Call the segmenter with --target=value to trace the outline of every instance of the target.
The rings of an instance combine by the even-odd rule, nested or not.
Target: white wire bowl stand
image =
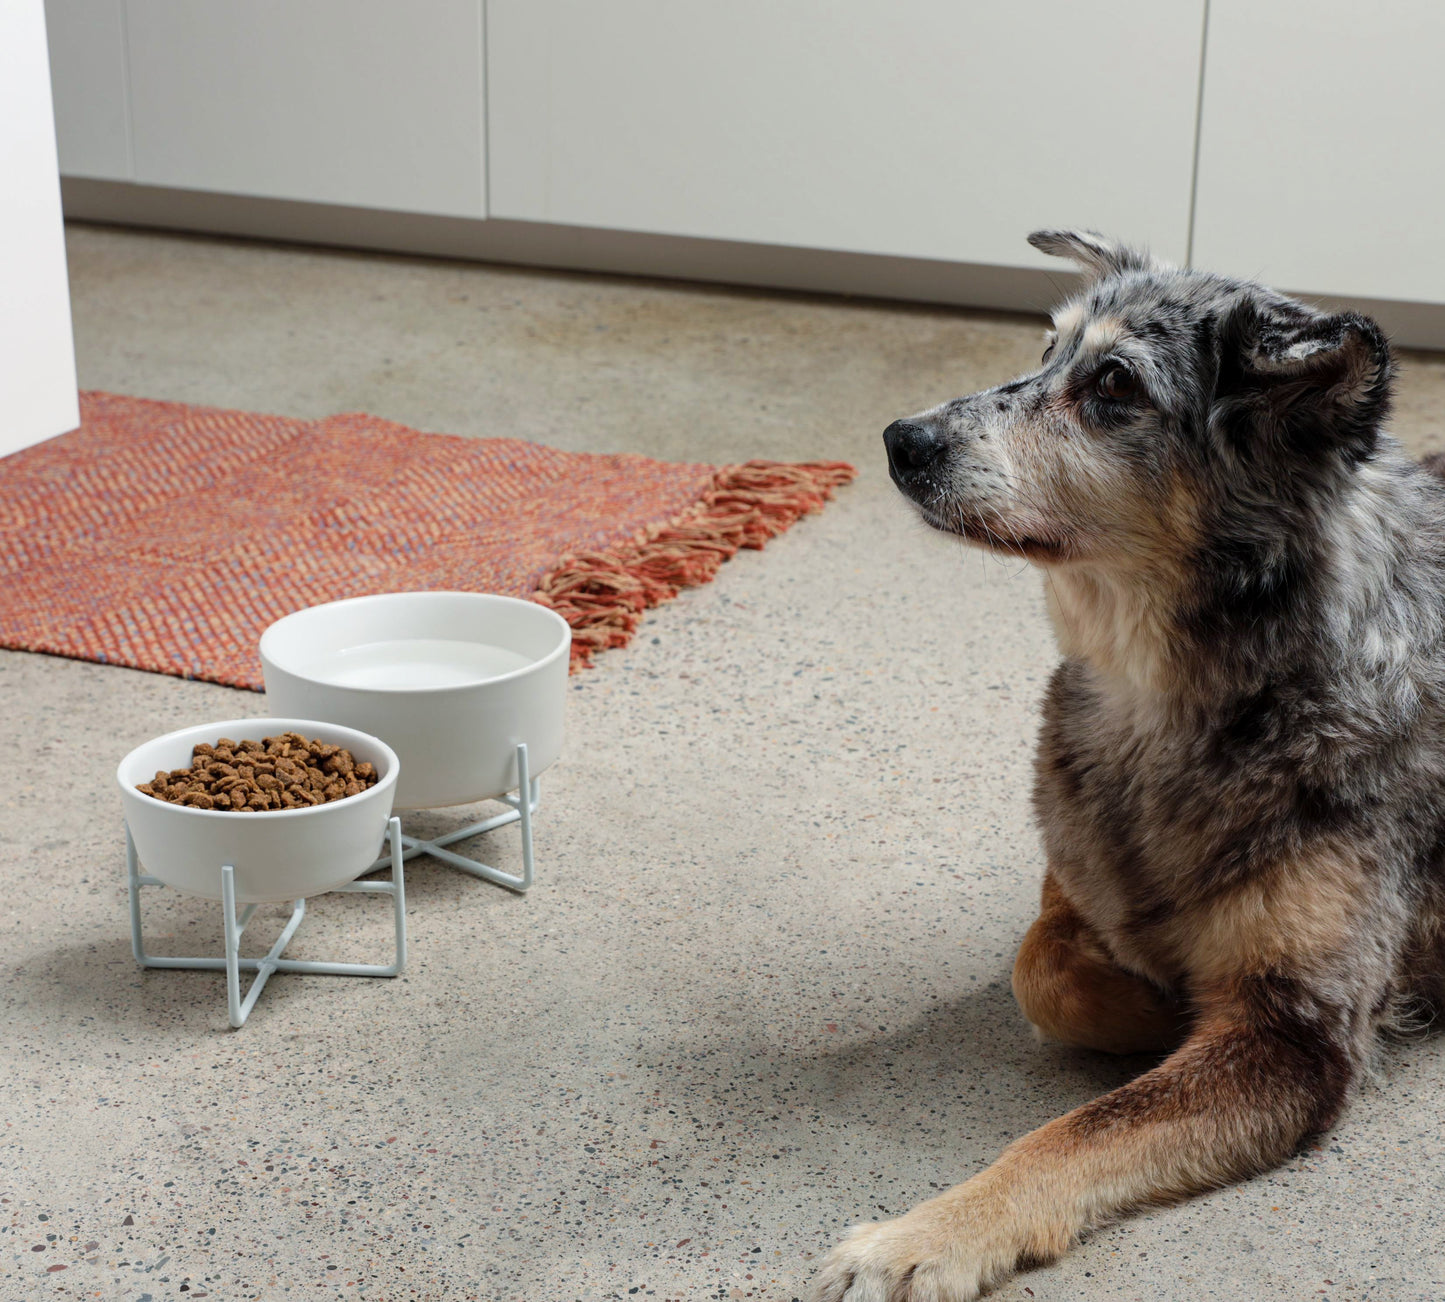
[[[489,817],[429,840],[402,834],[403,861],[426,854],[447,865],[522,895],[534,882],[533,832],[532,819],[540,805],[540,779],[529,777],[527,745],[520,742],[516,748],[516,770],[519,784],[515,793],[507,793],[492,798],[510,807],[506,812]],[[448,846],[514,823],[520,823],[522,858],[522,873],[514,874],[452,851]],[[388,865],[392,859],[384,853],[367,871],[374,872]]]
[[[393,807],[401,761],[381,739],[356,729],[307,718],[274,716],[228,720],[192,726],[142,743],[121,760],[115,772],[125,821],[127,882],[133,953],[141,967],[225,972],[228,1016],[233,1028],[243,1026],[274,972],[377,977],[398,976],[406,961],[405,889],[400,824]],[[319,805],[238,815],[230,811],[197,809],[158,801],[137,788],[153,772],[172,769],[192,758],[196,744],[227,736],[250,742],[293,730],[348,749],[356,760],[370,763],[378,774],[373,786],[353,796]],[[395,947],[390,962],[346,963],[290,959],[283,956],[306,915],[307,900],[334,890],[392,897]],[[160,886],[221,903],[223,947],[220,956],[161,955],[147,952],[142,921],[143,888]],[[263,958],[241,958],[239,942],[261,904],[289,900],[292,910],[279,936]],[[391,880],[362,882],[356,880],[374,869],[376,848],[390,842]],[[255,973],[248,991],[241,990],[241,973]]]
[[[295,899],[291,915],[277,939],[263,958],[240,958],[240,937],[260,905],[247,903],[238,915],[233,866],[219,866],[225,957],[187,957],[151,955],[145,948],[142,923],[141,887],[168,885],[159,878],[139,871],[138,856],[130,828],[126,826],[127,875],[133,955],[143,968],[226,971],[228,1019],[233,1029],[243,1027],[273,972],[372,977],[395,977],[403,971],[407,958],[403,840],[398,816],[388,821],[389,855],[383,855],[376,865],[390,864],[390,881],[354,881],[331,887],[329,891],[384,895],[392,898],[395,939],[394,958],[390,964],[345,963],[288,959],[282,956],[306,915],[306,898]],[[241,994],[240,973],[256,973],[246,995]]]

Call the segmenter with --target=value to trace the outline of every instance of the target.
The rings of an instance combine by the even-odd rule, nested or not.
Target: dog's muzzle
[[[938,469],[947,449],[946,442],[932,426],[899,419],[888,426],[883,435],[888,457],[891,478],[900,489],[912,496],[921,489],[936,484],[933,473]]]

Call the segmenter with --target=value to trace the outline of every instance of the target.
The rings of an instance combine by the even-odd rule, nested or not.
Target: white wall
[[[149,184],[463,217],[486,216],[482,0],[124,0],[134,181]]]
[[[1211,0],[1201,123],[1194,262],[1201,266],[1314,293],[1445,303],[1445,261],[1440,233],[1445,205],[1445,6],[1438,0],[1311,0]]]
[[[1059,265],[1024,244],[1029,229],[1074,224],[1121,233],[1177,261],[1186,258],[1204,7],[1202,0],[1034,0],[1030,5],[929,0],[542,0],[487,0],[492,217],[866,253],[1019,266]]]
[[[79,423],[78,405],[43,4],[41,0],[5,0],[0,5],[0,456],[73,428]]]
[[[131,156],[124,0],[45,0],[58,152],[63,172],[69,176],[125,181],[135,180]]]
[[[1026,7],[989,0],[221,0],[48,0],[67,210],[77,217],[493,259],[1030,309],[1046,304],[1059,265],[1024,245],[1026,231],[1045,224],[1092,226],[1193,265],[1264,280],[1296,293],[1344,297],[1377,316],[1400,342],[1445,348],[1445,261],[1434,246],[1445,195],[1440,123],[1445,120],[1445,6],[1438,0],[1167,0],[1036,0]]]

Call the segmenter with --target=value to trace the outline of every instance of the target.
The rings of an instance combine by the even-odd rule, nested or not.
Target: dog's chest
[[[1066,665],[1050,690],[1037,758],[1035,800],[1050,869],[1070,900],[1106,941],[1120,963],[1167,985],[1181,977],[1172,954],[1158,942],[1167,922],[1191,899],[1207,892],[1229,862],[1240,860],[1270,821],[1270,782],[1250,786],[1251,773],[1221,768],[1207,759],[1215,745],[1209,734],[1126,696],[1103,697],[1070,681]]]

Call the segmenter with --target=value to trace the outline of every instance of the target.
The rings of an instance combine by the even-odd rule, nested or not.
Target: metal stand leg
[[[127,823],[125,829],[129,909],[131,928],[133,956],[142,967],[151,965],[144,948],[140,907],[140,885],[160,884],[158,879],[151,877],[143,877],[139,874],[136,847]]]
[[[230,864],[221,868],[222,886],[223,925],[225,942],[229,1021],[235,1029],[244,1024],[272,973],[280,969],[281,955],[305,916],[305,899],[299,899],[294,902],[293,912],[281,934],[265,958],[256,961],[256,976],[245,998],[241,999],[239,975],[240,970],[239,943],[242,932],[256,911],[257,905],[248,905],[238,919],[235,909],[234,869]]]
[[[462,871],[519,893],[525,893],[533,883],[534,867],[532,819],[540,804],[540,781],[530,777],[526,744],[518,744],[516,751],[518,786],[516,795],[506,794],[497,799],[510,807],[508,812],[485,819],[428,841],[406,836],[402,837],[406,860],[425,853]],[[523,870],[520,875],[511,874],[449,850],[448,845],[514,823],[521,823]],[[380,868],[386,863],[383,855],[372,868]]]
[[[388,823],[391,881],[355,881],[332,889],[343,892],[391,895],[393,902],[395,957],[391,964],[335,963],[287,959],[281,956],[305,917],[306,901],[298,898],[284,929],[264,959],[244,959],[239,956],[240,938],[258,908],[253,903],[237,914],[233,866],[224,864],[221,869],[222,914],[225,957],[164,957],[147,954],[144,947],[140,905],[140,887],[165,884],[153,876],[140,874],[133,839],[126,828],[128,883],[133,953],[143,967],[225,971],[227,979],[228,1013],[232,1028],[244,1025],[269,978],[274,972],[387,977],[397,976],[404,968],[407,955],[405,909],[404,858],[399,818],[393,817]],[[240,974],[244,971],[257,974],[243,1000],[240,990]]]

